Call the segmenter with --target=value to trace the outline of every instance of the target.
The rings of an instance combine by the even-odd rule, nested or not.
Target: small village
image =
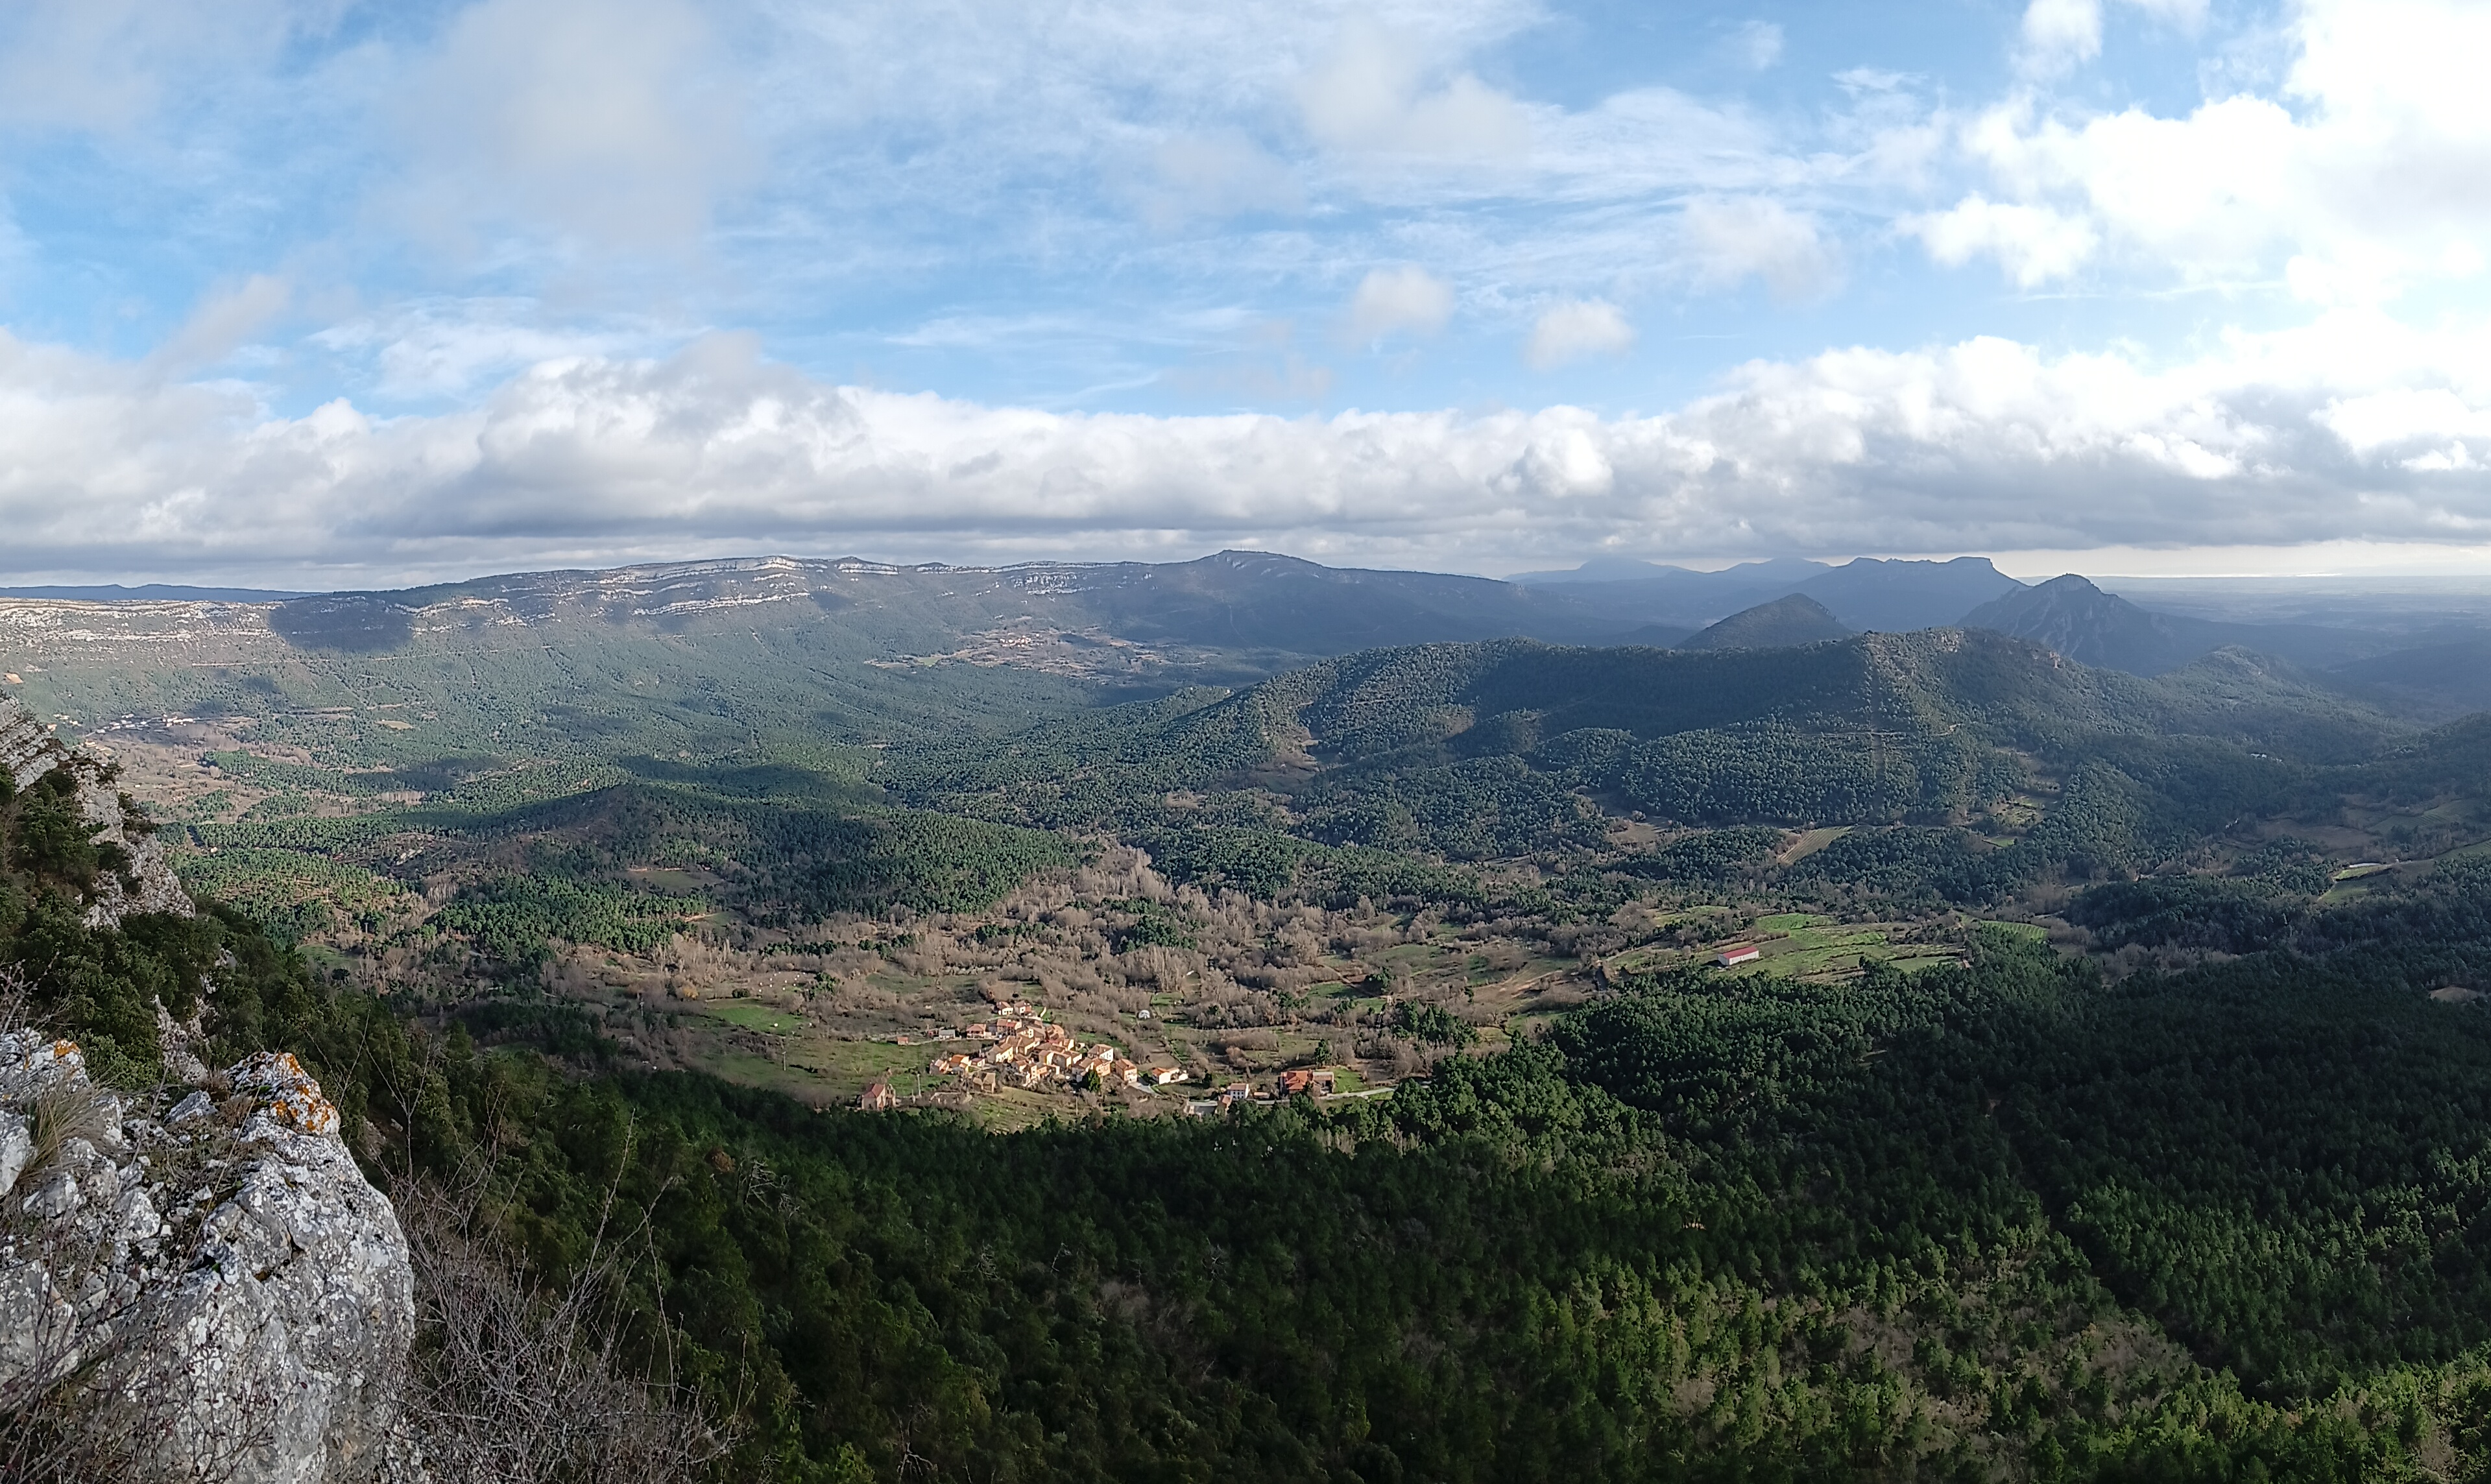
[[[983,1045],[973,1051],[948,1053],[935,1059],[928,1069],[935,1075],[959,1078],[968,1089],[993,1092],[1007,1086],[1028,1091],[1075,1089],[1095,1091],[1120,1087],[1148,1091],[1191,1081],[1192,1074],[1170,1063],[1143,1067],[1107,1041],[1080,1044],[1063,1026],[1024,1000],[1002,1005],[989,1021],[968,1025],[958,1035]],[[1244,1102],[1300,1095],[1332,1096],[1336,1073],[1330,1068],[1283,1071],[1260,1092],[1249,1080],[1240,1080],[1204,1098],[1187,1099],[1187,1112],[1202,1117]],[[903,1101],[886,1079],[877,1079],[859,1097],[859,1107],[872,1111],[892,1109]]]
[[[937,1059],[930,1069],[939,1075],[956,1075],[988,1091],[1007,1084],[1030,1091],[1053,1086],[1093,1087],[1158,1085],[1185,1080],[1187,1074],[1169,1065],[1145,1070],[1116,1047],[1103,1041],[1083,1046],[1061,1025],[1046,1018],[1045,1013],[1024,1001],[1002,1005],[991,1021],[969,1025],[962,1033],[970,1040],[986,1043],[980,1051],[950,1054]]]

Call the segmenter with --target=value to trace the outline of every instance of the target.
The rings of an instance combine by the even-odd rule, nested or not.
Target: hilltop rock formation
[[[0,1440],[0,1475],[112,1477],[137,1484],[340,1484],[406,1473],[397,1414],[415,1317],[409,1248],[392,1205],[365,1178],[340,1136],[338,1113],[291,1055],[265,1054],[212,1074],[160,1005],[163,1062],[192,1084],[140,1094],[96,1085],[76,1045],[29,1029],[0,1033],[0,1415],[36,1413],[58,1421],[39,1439]],[[101,759],[63,745],[14,702],[0,700],[0,764],[20,790],[67,775],[99,840],[121,847],[116,869],[100,873],[87,917],[90,927],[112,927],[127,914],[195,911]],[[9,1446],[68,1449],[61,1458],[10,1456]]]
[[[88,927],[114,927],[127,916],[161,913],[191,917],[196,909],[170,868],[146,823],[114,788],[111,767],[92,754],[64,744],[16,701],[0,696],[0,768],[8,771],[15,790],[22,792],[57,771],[72,778],[82,816],[97,829],[96,842],[115,849],[123,864],[99,874],[85,918]]]
[[[91,1083],[74,1045],[20,1031],[0,1040],[0,1404],[43,1404],[73,1419],[96,1460],[130,1481],[222,1479],[309,1484],[374,1478],[388,1459],[415,1315],[407,1246],[392,1205],[364,1178],[338,1135],[338,1114],[290,1055],[260,1055],[212,1080],[232,1091],[191,1090],[170,1107],[141,1106]]]
[[[56,765],[56,754],[65,751],[40,721],[13,699],[0,696],[0,769],[9,772],[16,788],[22,790]]]

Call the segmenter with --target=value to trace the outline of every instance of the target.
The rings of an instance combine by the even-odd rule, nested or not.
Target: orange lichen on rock
[[[82,1052],[74,1041],[63,1038],[43,1042],[31,1033],[22,1033],[0,1041],[7,1048],[0,1051],[0,1068],[13,1077],[32,1077],[44,1079],[74,1072],[82,1073],[85,1065]]]
[[[309,1075],[291,1053],[272,1053],[255,1057],[233,1071],[235,1086],[256,1091],[265,1099],[264,1110],[276,1123],[313,1135],[335,1134],[340,1123],[339,1112],[324,1095],[316,1080]]]

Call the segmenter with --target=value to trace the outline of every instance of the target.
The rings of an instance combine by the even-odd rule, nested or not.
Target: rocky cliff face
[[[58,1408],[119,1477],[136,1481],[223,1480],[305,1484],[376,1478],[389,1459],[415,1310],[406,1243],[393,1208],[364,1178],[338,1136],[338,1114],[290,1056],[265,1055],[235,1066],[206,1088],[135,1099],[95,1087],[74,1045],[22,1031],[0,1039],[0,1401]]]
[[[65,745],[16,701],[0,696],[0,768],[6,768],[20,792],[51,773],[64,771],[75,780],[76,795],[86,822],[97,827],[96,841],[119,848],[129,862],[119,870],[101,873],[85,918],[90,927],[116,925],[125,916],[156,913],[193,914],[195,907],[163,858],[161,849],[115,791],[107,765],[90,753]]]
[[[0,770],[6,770],[20,791],[47,772],[67,751],[52,738],[46,728],[14,699],[0,695]]]
[[[396,1413],[415,1320],[409,1250],[392,1205],[365,1179],[340,1136],[338,1112],[290,1055],[264,1055],[211,1073],[165,1016],[164,1062],[190,1084],[138,1094],[96,1086],[75,1045],[30,1030],[0,1033],[0,1412],[57,1416],[48,1444],[75,1458],[0,1458],[0,1475],[60,1472],[151,1484],[336,1484],[409,1474]],[[22,787],[59,769],[73,771],[87,817],[131,861],[99,882],[89,925],[111,925],[127,913],[195,910],[144,831],[134,829],[100,762],[61,745],[12,703],[0,700],[0,761]]]

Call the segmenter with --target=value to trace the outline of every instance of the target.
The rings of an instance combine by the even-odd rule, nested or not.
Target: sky
[[[1333,563],[1500,573],[1616,554],[1703,566],[1765,556],[1993,554],[2020,572],[2491,572],[2491,7],[2397,0],[2236,6],[2215,0],[1927,0],[1744,6],[1435,0],[1430,5],[886,0],[15,0],[0,10],[0,579],[372,587],[497,571],[771,552],[961,563],[1187,557],[1251,545]]]

